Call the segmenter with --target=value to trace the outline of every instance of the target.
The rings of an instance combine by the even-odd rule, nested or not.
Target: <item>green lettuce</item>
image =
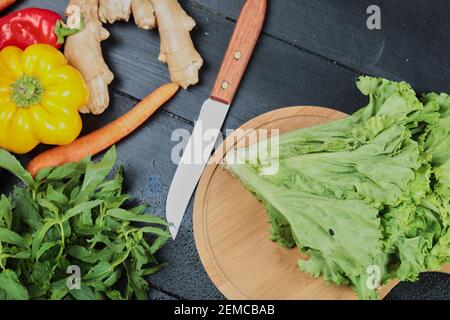
[[[225,162],[226,168],[244,184],[266,207],[271,225],[271,240],[285,247],[297,247],[308,255],[310,259],[299,261],[299,268],[315,276],[322,276],[333,283],[350,285],[361,299],[373,299],[378,297],[371,271],[375,267],[379,272],[379,285],[392,279],[416,280],[420,271],[436,269],[450,260],[449,248],[450,142],[450,97],[445,94],[428,94],[419,99],[413,89],[404,82],[395,82],[379,78],[361,77],[356,85],[369,99],[368,105],[347,118],[318,126],[294,131],[229,154]]]

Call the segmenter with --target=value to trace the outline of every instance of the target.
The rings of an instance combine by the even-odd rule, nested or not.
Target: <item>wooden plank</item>
[[[357,77],[354,73],[329,63],[318,57],[298,50],[291,46],[266,36],[261,38],[225,124],[225,128],[235,128],[244,122],[262,113],[281,106],[303,104],[335,106],[348,112],[352,111],[363,103],[364,99],[356,93],[354,81]],[[154,58],[157,54],[157,50],[150,54],[150,47],[157,49],[153,41],[143,41],[142,38],[153,36],[135,28],[130,24],[115,24],[110,28],[117,45],[107,42],[107,57],[120,79],[113,85],[118,89],[141,99],[160,82],[162,77],[166,77],[166,69]],[[232,22],[216,16],[207,15],[196,8],[187,8],[197,20],[200,30],[194,34],[194,40],[205,59],[206,65],[202,72],[202,81],[200,85],[178,95],[169,111],[191,121],[196,121],[202,103],[209,94],[214,82],[234,26]],[[351,96],[344,93],[353,92]]]
[[[375,3],[370,0],[343,0],[339,1],[329,0],[278,0],[269,2],[268,17],[264,30],[268,34],[299,48],[316,54],[362,72],[409,82],[415,85],[416,89],[423,91],[450,91],[450,62],[448,58],[450,23],[446,23],[450,9],[450,1],[441,1],[379,0]],[[191,0],[196,4],[222,16],[235,20],[244,0],[223,1],[217,0]],[[365,24],[369,15],[365,12],[369,6],[375,4],[381,7],[381,30],[369,30]]]
[[[171,140],[172,132],[176,129],[192,130],[192,126],[181,120],[173,117],[164,112],[158,112],[153,118],[132,135],[118,145],[118,162],[124,166],[125,174],[125,190],[141,202],[146,202],[151,206],[150,211],[165,219],[165,202],[172,177],[177,166],[170,161],[173,144]],[[187,212],[176,242],[170,241],[158,256],[159,260],[169,262],[169,267],[150,277],[150,282],[163,291],[187,298],[218,298],[222,297],[210,280],[199,261],[192,234],[192,207]],[[91,116],[84,116],[84,133],[108,123],[131,108],[136,102],[113,92],[112,97],[112,108],[105,112],[101,117]],[[17,182],[12,176],[0,169],[0,194],[9,193]],[[38,149],[28,155],[20,157],[24,164],[33,156],[46,147],[40,145]]]
[[[224,128],[236,128],[246,121],[260,114],[282,106],[303,104],[335,107],[341,111],[352,112],[361,106],[365,99],[357,93],[355,86],[356,74],[309,53],[301,51],[290,45],[264,35],[260,41],[232,107]],[[108,27],[112,34],[110,39],[104,42],[104,51],[106,58],[116,75],[113,87],[137,98],[141,99],[158,86],[168,80],[166,67],[157,60],[159,42],[156,32],[137,29],[131,21],[130,23],[117,23]],[[194,34],[194,40],[205,59],[205,66],[201,73],[201,84],[179,94],[167,110],[192,122],[196,120],[201,106],[211,90],[234,26],[233,22],[216,15],[212,15],[201,8],[188,3],[187,10],[197,21],[199,28]],[[64,12],[64,1],[49,2],[41,0],[23,1],[22,6],[41,6]]]
[[[349,0],[335,1],[271,0],[265,34],[260,41],[224,128],[235,128],[247,120],[264,112],[283,106],[302,104],[333,106],[345,112],[351,112],[363,105],[365,99],[358,93],[354,85],[357,73],[351,65],[356,61],[370,73],[412,81],[420,89],[444,90],[450,83],[445,44],[449,26],[439,24],[446,20],[446,3],[434,1],[434,7],[417,1],[412,5],[404,0],[398,0],[399,5],[380,0],[386,12],[385,30],[369,33],[364,29],[365,17],[360,17],[360,4]],[[194,33],[194,39],[205,59],[206,64],[201,74],[201,84],[187,91],[183,91],[137,133],[119,145],[119,156],[126,169],[128,191],[138,198],[152,203],[157,214],[163,216],[165,198],[176,166],[169,161],[172,145],[170,139],[171,132],[178,128],[192,129],[191,123],[196,120],[201,104],[210,92],[234,25],[231,12],[239,13],[242,1],[195,0],[181,2],[198,22],[198,28]],[[111,108],[101,117],[85,116],[85,133],[110,121],[126,111],[134,104],[134,98],[141,99],[168,79],[166,66],[157,61],[159,42],[156,31],[139,30],[130,22],[108,26],[113,35],[104,45],[106,57],[116,75],[113,87],[119,94],[113,92]],[[191,205],[176,242],[170,242],[161,254],[161,260],[170,261],[170,267],[152,277],[156,286],[162,290],[184,298],[222,298],[221,294],[212,286],[198,259],[192,237]],[[11,9],[30,7],[45,7],[63,13],[66,1],[23,0]],[[0,172],[0,192],[4,192],[14,183],[10,177]],[[219,14],[213,13],[210,4],[221,4]],[[41,147],[22,161],[45,147]],[[329,60],[337,60],[337,66]]]
[[[165,301],[172,300],[177,300],[177,298],[169,294],[165,293],[153,288],[150,289],[149,298],[151,300],[161,300]]]

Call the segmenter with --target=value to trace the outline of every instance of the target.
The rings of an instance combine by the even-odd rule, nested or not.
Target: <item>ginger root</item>
[[[111,23],[121,20],[129,20],[131,13],[133,14],[136,24],[140,27],[146,29],[152,29],[157,25],[160,33],[161,45],[159,60],[167,64],[169,69],[171,80],[186,89],[189,86],[198,83],[198,73],[203,64],[203,60],[195,48],[189,33],[196,25],[195,21],[189,16],[185,12],[177,0],[100,0],[100,6],[99,13],[101,21]]]
[[[80,109],[80,112],[86,113],[101,114],[109,105],[109,97],[108,86],[115,77],[106,64],[103,57],[100,43],[108,38],[109,34],[107,30],[103,28],[98,16],[98,0],[70,0],[66,12],[69,17],[68,22],[68,28],[71,19],[75,11],[79,10],[84,21],[84,27],[79,33],[69,36],[67,39],[64,53],[69,63],[82,73],[87,83],[90,94],[90,98],[87,106]]]
[[[203,60],[195,48],[189,33],[195,27],[196,23],[183,9],[177,0],[70,0],[65,13],[69,16],[68,24],[79,24],[83,16],[84,27],[80,32],[67,38],[65,48],[65,55],[70,64],[80,71],[86,80],[90,94],[89,104],[79,110],[84,113],[100,114],[109,106],[109,97],[108,86],[114,78],[102,55],[101,42],[109,37],[108,31],[102,27],[101,21],[112,23],[119,20],[129,20],[132,13],[138,26],[145,29],[152,29],[158,26],[161,42],[159,60],[168,65],[171,80],[185,89],[191,85],[198,83],[199,79],[198,73],[203,64]]]
[[[127,22],[130,18],[131,14],[133,14],[136,25],[141,28],[146,29],[153,29],[156,25],[153,6],[150,0],[100,0],[99,9],[99,14],[100,20],[104,23],[112,23],[123,20]]]
[[[177,0],[151,0],[153,4],[160,35],[161,44],[159,60],[168,64],[171,80],[186,89],[188,86],[196,84],[199,80],[198,73],[203,64],[203,60],[198,52],[195,48],[190,35],[190,31],[195,27],[196,23],[183,9]]]
[[[113,23],[117,21],[123,20],[128,21],[130,17],[131,13],[131,0],[100,0],[99,5],[99,12],[98,10],[100,21],[104,23]]]

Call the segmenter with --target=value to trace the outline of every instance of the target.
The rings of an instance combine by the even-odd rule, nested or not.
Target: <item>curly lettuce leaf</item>
[[[263,202],[269,215],[271,240],[285,247],[297,246],[310,257],[308,261],[299,261],[299,267],[314,276],[322,276],[333,283],[350,285],[361,299],[377,298],[376,290],[367,285],[370,276],[366,271],[376,265],[380,271],[380,284],[392,279],[415,280],[420,272],[429,269],[436,269],[449,260],[450,174],[450,97],[445,94],[427,94],[419,100],[409,84],[379,78],[361,77],[357,84],[361,92],[369,97],[369,104],[348,118],[309,128],[294,131],[273,139],[238,150],[226,159],[226,168]],[[267,175],[267,167],[276,163],[276,170]],[[277,153],[270,148],[277,148]]]

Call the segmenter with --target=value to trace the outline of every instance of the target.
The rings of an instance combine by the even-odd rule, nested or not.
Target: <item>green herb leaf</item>
[[[122,274],[122,269],[118,268],[116,269],[115,269],[113,273],[104,281],[104,284],[109,287],[111,287],[113,286],[119,281]]]
[[[12,222],[12,212],[11,199],[5,196],[6,195],[1,195],[0,200],[0,226],[6,227],[7,228],[11,228]]]
[[[50,295],[50,300],[60,300],[64,298],[69,292],[70,290],[67,284],[67,278],[64,278],[59,280],[52,283],[51,283],[50,287],[51,297]]]
[[[30,173],[26,171],[17,159],[12,155],[8,152],[0,148],[0,167],[10,172],[25,183],[28,187],[33,188],[34,186],[34,181]]]
[[[119,195],[122,191],[123,179],[124,181],[123,172],[123,168],[124,167],[120,166],[118,171],[113,179],[105,182],[98,187],[100,191],[100,192],[105,193],[109,192],[110,193],[119,193]]]
[[[75,289],[70,291],[71,296],[77,300],[103,300],[103,296],[98,292],[97,292],[89,287],[82,284],[80,289]]]
[[[132,267],[128,265],[127,270],[127,271],[129,282],[130,291],[134,292],[135,295],[138,300],[147,300],[148,298],[147,292],[148,290],[148,283],[143,277],[141,272],[139,272]]]
[[[167,267],[168,265],[167,263],[163,263],[163,264],[158,265],[154,267],[145,269],[142,270],[142,276],[148,276],[153,274]]]
[[[36,258],[37,257],[37,253],[41,246],[41,244],[49,230],[58,223],[58,221],[54,219],[53,219],[46,221],[42,226],[36,233],[34,236],[32,243],[32,256]]]
[[[67,248],[67,250],[68,254],[73,257],[81,261],[86,262],[92,264],[96,263],[98,260],[98,256],[91,250],[85,247],[78,245],[72,245]]]
[[[116,150],[114,146],[106,153],[102,160],[97,163],[89,163],[87,166],[85,176],[79,193],[76,199],[77,204],[78,203],[86,201],[91,197],[98,187],[105,179],[111,171],[115,163],[116,159]]]
[[[88,273],[83,277],[83,281],[89,282],[92,281],[101,281],[106,278],[110,276],[111,276],[114,270],[112,266],[112,265],[107,262],[102,261],[90,269]]]
[[[61,242],[59,241],[53,241],[49,242],[46,242],[41,245],[43,246],[40,246],[36,253],[36,260],[39,260],[44,253],[45,253],[53,247],[61,245]]]
[[[28,300],[29,296],[26,288],[22,285],[14,272],[10,270],[6,270],[0,273],[0,289],[3,289],[6,293],[7,299],[12,300]]]
[[[0,278],[0,299],[22,298],[41,299],[120,299],[136,297],[142,299],[147,296],[149,286],[143,276],[159,266],[146,239],[144,233],[151,235],[150,239],[156,238],[155,242],[150,242],[152,247],[159,248],[168,236],[167,230],[159,229],[155,226],[141,227],[132,225],[134,221],[158,225],[167,225],[162,219],[142,214],[147,206],[139,206],[129,212],[121,208],[131,196],[122,193],[123,175],[121,168],[112,179],[107,179],[117,157],[113,147],[98,163],[93,163],[88,159],[75,163],[40,171],[33,186],[15,187],[11,198],[0,196],[0,220],[1,268],[5,269]],[[67,274],[68,266],[79,266],[82,280],[81,289],[69,290],[66,281],[71,274]],[[115,287],[124,280],[124,294]],[[12,168],[18,164],[13,162]]]
[[[162,225],[166,226],[167,225],[166,221],[158,217],[149,215],[137,215],[123,209],[111,209],[106,212],[106,214],[115,218],[128,221],[141,222],[145,223]]]
[[[56,216],[59,214],[59,208],[46,198],[40,197],[37,199],[37,203],[43,208],[47,209],[51,212]]]
[[[124,299],[121,294],[120,291],[116,290],[111,290],[113,291],[106,291],[105,293],[108,297],[109,299],[114,300],[124,300]]]
[[[165,230],[159,229],[161,228],[149,227],[143,227],[139,229],[139,230],[144,233],[150,233],[161,236],[162,237],[170,238],[171,236],[169,232]]]
[[[9,254],[8,257],[10,259],[26,259],[30,258],[31,254],[31,252],[27,250],[25,251],[21,251],[17,253],[13,254]]]
[[[93,200],[95,201],[91,201],[79,204],[68,210],[64,216],[62,218],[62,222],[66,221],[84,212],[89,211],[96,207],[100,206],[103,202],[103,200]]]
[[[49,174],[47,178],[47,180],[60,180],[77,178],[81,176],[85,173],[87,165],[90,163],[90,159],[88,158],[76,163],[69,163],[62,166],[53,168],[53,169]]]
[[[59,206],[64,206],[68,204],[69,202],[69,198],[63,193],[55,190],[53,186],[50,184],[49,184],[46,191],[45,196],[47,200],[54,203]]]
[[[11,230],[0,227],[0,242],[3,242],[19,246],[25,249],[28,245],[26,241],[19,235]]]
[[[20,220],[24,222],[34,230],[39,229],[42,224],[41,217],[39,213],[38,205],[32,197],[30,190],[22,188],[16,187],[14,189],[14,201],[15,207],[14,214],[18,216]]]
[[[155,239],[150,247],[150,249],[149,250],[151,254],[154,254],[166,244],[171,238],[171,236],[167,237],[168,236],[160,236]]]

